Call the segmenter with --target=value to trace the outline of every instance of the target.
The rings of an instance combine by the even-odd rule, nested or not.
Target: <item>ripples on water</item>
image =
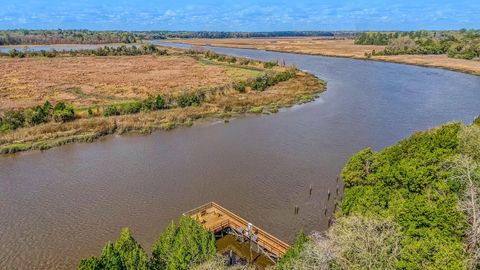
[[[298,230],[324,230],[329,220],[323,214],[324,207],[328,207],[330,215],[334,201],[326,199],[327,189],[335,194],[337,175],[351,154],[365,147],[372,146],[377,150],[390,145],[416,131],[454,120],[469,122],[480,113],[480,77],[442,70],[379,62],[237,49],[215,48],[218,52],[264,60],[283,59],[328,81],[328,90],[315,102],[285,110],[270,116],[241,117],[228,124],[206,124],[143,136],[110,137],[91,144],[74,144],[46,151],[0,157],[0,269],[74,269],[81,258],[99,254],[105,242],[116,239],[122,227],[132,227],[135,236],[147,250],[170,220],[179,218],[182,212],[209,201],[216,201],[282,239],[291,241]],[[293,214],[295,204],[301,208],[298,215]],[[313,184],[313,195],[309,198],[308,189]]]

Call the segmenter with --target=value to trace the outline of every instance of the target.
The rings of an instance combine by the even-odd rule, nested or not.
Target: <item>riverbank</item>
[[[0,111],[23,111],[35,109],[47,100],[53,103],[65,102],[73,106],[75,113],[75,120],[67,122],[58,122],[54,121],[32,126],[28,124],[12,130],[7,130],[0,133],[0,153],[4,154],[37,149],[42,150],[57,146],[75,142],[90,142],[110,134],[122,134],[128,132],[149,133],[155,130],[168,130],[180,126],[191,126],[195,120],[203,118],[222,119],[226,121],[232,116],[242,113],[267,113],[276,112],[281,108],[313,100],[321,92],[325,90],[325,83],[314,76],[295,69],[256,61],[200,52],[188,52],[177,50],[170,50],[168,56],[118,56],[96,57],[73,56],[52,58],[38,57],[17,59],[7,58],[0,59],[0,66],[9,72],[2,74],[0,86],[5,94],[0,105]],[[150,97],[160,97],[162,104],[160,108],[144,108]]]
[[[399,63],[438,68],[467,73],[480,76],[480,61],[450,58],[445,55],[402,55],[380,56],[365,56],[374,50],[381,51],[385,49],[385,46],[371,45],[355,45],[353,40],[349,39],[341,39],[337,40],[320,38],[302,37],[296,37],[294,38],[259,38],[237,39],[172,39],[168,42],[183,43],[199,46],[215,46],[235,48],[252,49],[280,52],[285,52],[303,54],[350,58]]]

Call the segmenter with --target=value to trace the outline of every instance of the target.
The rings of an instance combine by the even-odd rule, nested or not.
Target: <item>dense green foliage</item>
[[[310,36],[334,36],[334,32],[316,31],[286,31],[264,32],[232,32],[210,31],[152,31],[150,32],[134,32],[137,37],[142,40],[155,39],[180,38],[248,38],[263,37],[267,37]]]
[[[196,221],[188,217],[184,217],[180,219],[178,227],[172,222],[162,234],[152,248],[152,255],[150,258],[139,244],[135,240],[128,229],[123,230],[120,237],[115,244],[109,243],[105,246],[99,258],[93,257],[82,260],[79,265],[78,270],[145,270],[149,269],[154,270],[182,270],[189,269],[193,266],[214,259],[216,252],[215,239],[212,233],[207,231]]]
[[[341,205],[341,211],[342,215],[358,214],[368,216],[378,216],[390,218],[400,226],[403,236],[401,254],[397,265],[397,269],[464,269],[465,255],[462,241],[465,230],[465,217],[458,207],[458,183],[451,181],[451,171],[447,169],[447,164],[458,152],[459,141],[457,136],[460,129],[460,124],[452,123],[430,131],[417,133],[408,139],[377,153],[369,149],[364,150],[353,156],[342,171],[342,175],[346,187],[344,200]]]
[[[355,44],[362,45],[388,45],[389,41],[394,38],[398,38],[401,34],[399,33],[373,32],[363,32],[357,36],[355,40]]]
[[[245,92],[246,87],[250,87],[252,90],[259,91],[265,91],[269,87],[273,86],[279,83],[295,78],[297,70],[295,68],[291,68],[287,70],[282,72],[267,72],[266,74],[244,81],[236,82],[233,86],[237,91],[241,92]]]
[[[351,158],[342,171],[345,186],[344,197],[334,223],[326,232],[309,236],[306,241],[301,239],[295,244],[278,265],[278,269],[322,269],[326,270],[355,269],[479,269],[480,261],[480,170],[480,125],[465,126],[459,123],[451,123],[428,131],[416,133],[409,138],[379,152],[375,152],[370,148],[360,151]]]
[[[149,261],[146,253],[133,237],[129,229],[123,229],[119,239],[113,244],[109,242],[103,249],[100,258],[92,257],[81,261],[78,268],[80,270],[100,270],[104,269],[119,270],[145,270],[149,269]]]
[[[153,111],[178,107],[183,108],[193,106],[199,106],[203,102],[205,98],[205,94],[201,92],[196,93],[194,92],[185,92],[185,93],[172,97],[165,98],[159,95],[155,97],[150,97],[144,100],[140,101],[133,101],[116,104],[112,104],[107,106],[104,110],[103,115],[107,117],[117,115],[136,114],[134,113]]]
[[[7,56],[7,55],[13,58],[36,57],[44,57],[71,56],[126,56],[149,55],[166,55],[168,51],[159,49],[155,46],[147,43],[140,46],[133,45],[129,46],[123,45],[115,47],[111,46],[106,46],[93,49],[69,50],[66,51],[62,50],[41,50],[37,51],[25,49],[26,50],[13,49],[6,53],[0,53],[0,55]]]
[[[288,270],[292,269],[292,266],[296,260],[298,260],[300,256],[300,254],[305,247],[305,245],[309,240],[306,235],[302,232],[299,232],[297,235],[294,243],[288,250],[281,259],[276,266],[276,269],[281,270]]]
[[[178,229],[173,222],[162,235],[152,248],[152,266],[156,266],[151,269],[157,269],[180,270],[187,269],[191,266],[214,258],[216,253],[215,240],[212,234],[205,230],[198,223],[198,222],[189,218],[182,218],[179,223]]]
[[[473,122],[473,124],[480,125],[480,116],[478,116]]]
[[[61,102],[58,103],[54,106],[51,105],[50,102],[46,101],[43,106],[37,106],[23,110],[5,111],[0,118],[0,131],[13,130],[17,129],[17,128],[33,126],[52,121],[64,123],[75,119],[75,113],[73,107]]]
[[[185,93],[176,97],[174,100],[177,106],[182,108],[192,106],[198,106],[202,103],[206,96],[202,93],[195,93],[191,92],[189,93]]]
[[[390,55],[413,54],[446,54],[450,57],[464,59],[480,59],[480,30],[461,30],[459,31],[442,31],[438,32],[428,31],[402,32],[368,32],[360,34],[355,40],[355,44],[368,45],[389,45],[382,51],[371,52],[374,55]]]
[[[135,43],[137,40],[134,34],[127,32],[105,31],[73,30],[25,30],[4,30],[0,31],[0,45],[26,45],[35,44],[39,45],[50,44],[96,44],[119,43]]]

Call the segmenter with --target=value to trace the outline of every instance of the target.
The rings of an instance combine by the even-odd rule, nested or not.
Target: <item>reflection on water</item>
[[[138,240],[148,250],[171,220],[178,219],[183,212],[210,201],[215,201],[281,239],[291,243],[296,232],[302,229],[306,232],[326,229],[336,199],[337,176],[351,154],[365,147],[371,146],[378,149],[388,146],[416,131],[454,120],[470,122],[480,113],[480,77],[442,70],[379,62],[237,49],[213,48],[218,52],[264,60],[283,59],[328,81],[328,90],[315,102],[285,110],[277,114],[238,118],[228,124],[206,124],[143,136],[115,136],[90,144],[75,144],[57,148],[44,152],[36,152],[0,157],[0,269],[74,269],[80,258],[99,254],[105,242],[116,239],[122,227],[130,227]],[[293,214],[296,204],[300,207],[298,215]],[[329,189],[332,194],[331,200],[326,199]],[[314,189],[309,197],[309,185]]]

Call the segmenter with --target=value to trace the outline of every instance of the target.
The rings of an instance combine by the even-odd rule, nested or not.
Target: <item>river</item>
[[[379,150],[417,131],[426,129],[450,121],[461,121],[469,123],[480,113],[480,77],[438,69],[372,61],[227,48],[211,48],[218,52],[264,60],[282,60],[314,74],[328,82],[328,89],[314,102],[282,110],[278,114],[240,117],[227,124],[220,122],[208,122],[167,132],[156,132],[151,135],[111,136],[91,144],[73,144],[41,152],[32,152],[0,157],[0,269],[74,269],[81,258],[99,254],[105,242],[116,239],[122,227],[130,227],[138,241],[148,250],[169,222],[178,219],[183,212],[210,201],[215,201],[283,240],[291,242],[296,232],[302,229],[307,232],[326,229],[336,196],[337,176],[349,157],[357,151],[370,146]],[[296,204],[300,207],[298,215],[293,214]],[[311,184],[314,189],[310,197],[308,188]],[[329,209],[327,216],[323,215],[325,206]],[[328,189],[333,195],[327,200]]]

